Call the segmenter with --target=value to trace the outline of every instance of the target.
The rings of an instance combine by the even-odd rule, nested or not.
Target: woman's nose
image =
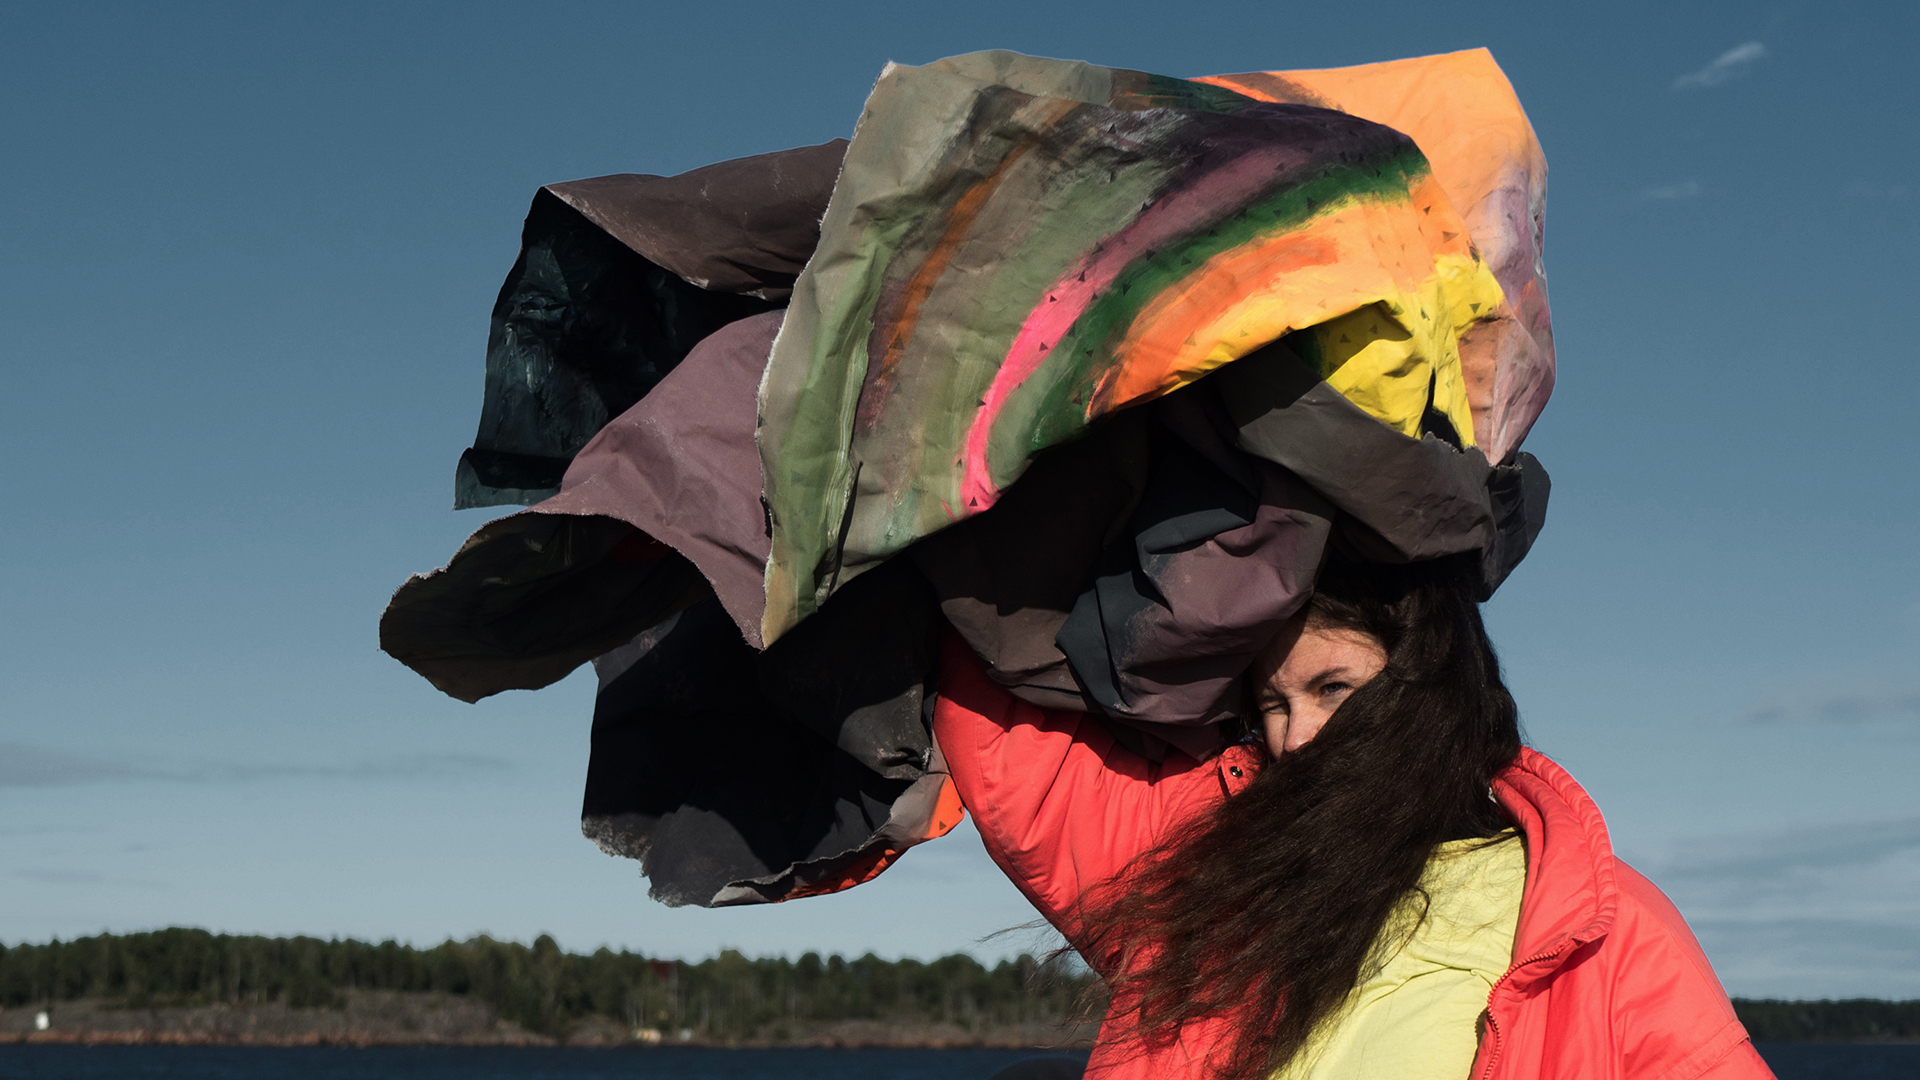
[[[1310,742],[1324,725],[1331,713],[1323,710],[1304,708],[1293,713],[1288,729],[1286,740],[1286,750],[1296,750]]]

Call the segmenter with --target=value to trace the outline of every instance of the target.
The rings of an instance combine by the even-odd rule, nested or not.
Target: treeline
[[[132,1008],[280,1002],[290,1007],[340,1007],[351,989],[433,992],[468,996],[493,1006],[501,1017],[539,1034],[562,1036],[582,1019],[598,1014],[632,1027],[689,1032],[706,1039],[753,1038],[795,1022],[859,1019],[955,1023],[970,1031],[980,1024],[1058,1023],[1076,1017],[1095,977],[1024,955],[989,968],[962,954],[927,963],[806,954],[797,959],[749,959],[734,950],[698,963],[656,960],[625,951],[570,954],[544,934],[530,946],[483,937],[421,949],[392,942],[218,935],[195,929],[175,929],[0,948],[0,1008],[94,997]]]
[[[630,1027],[690,1032],[702,1039],[760,1038],[796,1023],[860,1019],[905,1022],[950,1022],[972,1031],[982,1024],[1053,1024],[1078,1018],[1096,987],[1094,976],[1023,956],[988,968],[961,954],[928,963],[806,954],[798,959],[748,959],[734,950],[698,963],[651,959],[631,952],[565,953],[546,935],[529,946],[482,937],[420,949],[392,942],[216,935],[200,930],[175,928],[151,933],[100,936],[0,948],[0,1008],[93,998],[132,1008],[278,1002],[291,1007],[340,1007],[352,989],[440,993],[480,999],[528,1031],[561,1037],[586,1017],[600,1015]],[[1735,999],[1734,1008],[1754,1039],[1765,1041],[1920,1039],[1920,1001],[1788,1001]]]
[[[1734,999],[1735,1011],[1753,1039],[1760,1041],[1864,1041],[1920,1039],[1920,1000],[1900,1001],[1865,999],[1805,1001],[1755,1000]]]

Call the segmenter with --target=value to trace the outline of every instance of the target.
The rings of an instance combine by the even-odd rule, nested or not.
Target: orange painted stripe
[[[1038,103],[1041,114],[1025,136],[1006,154],[992,174],[974,185],[955,202],[941,237],[904,286],[901,313],[892,322],[892,329],[879,362],[878,378],[885,381],[899,363],[915,331],[921,310],[961,247],[970,237],[974,224],[1010,171],[1030,152],[1053,134],[1050,129],[1068,114],[1081,106],[1077,101],[1049,100]]]
[[[1362,302],[1358,297],[1377,295],[1384,284],[1372,260],[1342,256],[1353,248],[1352,226],[1341,213],[1320,218],[1308,226],[1224,252],[1206,261],[1178,289],[1169,289],[1142,310],[1115,351],[1122,360],[1104,382],[1097,400],[1101,413],[1173,390],[1210,370],[1205,358],[1218,342],[1196,337],[1252,296],[1282,303],[1286,330],[1322,322]],[[1269,342],[1249,341],[1235,357]]]
[[[1115,352],[1122,360],[1102,381],[1090,406],[1089,417],[1173,390],[1197,378],[1222,361],[1209,355],[1223,342],[1204,338],[1236,309],[1255,303],[1275,307],[1259,339],[1225,343],[1234,359],[1288,332],[1308,327],[1393,294],[1414,295],[1435,275],[1434,259],[1444,254],[1468,255],[1471,243],[1437,183],[1428,175],[1410,190],[1411,202],[1351,201],[1299,228],[1218,254],[1204,263],[1177,288],[1166,290],[1142,309]]]
[[[1253,85],[1225,76],[1207,76],[1196,78],[1190,81],[1208,84],[1231,90],[1258,101],[1274,103],[1277,99]]]

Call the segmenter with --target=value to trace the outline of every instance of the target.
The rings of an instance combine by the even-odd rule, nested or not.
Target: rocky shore
[[[460,995],[348,990],[340,1008],[290,1008],[279,1003],[177,1007],[128,1008],[120,1003],[85,999],[58,1003],[47,1010],[47,1027],[38,1027],[38,1006],[0,1009],[0,1044],[319,1046],[483,1045],[488,1046],[650,1046],[654,1045],[951,1048],[1061,1048],[1090,1045],[1096,1025],[975,1025],[852,1020],[778,1023],[748,1039],[710,1040],[695,1032],[631,1028],[600,1016],[587,1017],[560,1039],[526,1031],[484,1003]]]

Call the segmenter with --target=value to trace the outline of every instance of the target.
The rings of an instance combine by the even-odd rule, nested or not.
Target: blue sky
[[[616,171],[664,172],[847,134],[880,67],[993,46],[1180,75],[1347,64],[1488,45],[1513,79],[1553,170],[1546,242],[1561,382],[1528,444],[1556,479],[1547,533],[1488,611],[1533,741],[1583,781],[1607,813],[1618,850],[1674,895],[1735,994],[1920,996],[1920,465],[1911,416],[1919,405],[1920,167],[1920,13],[1903,4],[973,4],[13,5],[0,20],[8,55],[0,74],[0,463],[12,492],[0,530],[0,942],[187,924],[234,932],[337,934],[427,942],[479,932],[698,958],[719,949],[1004,955],[1043,940],[1032,930],[985,938],[1034,917],[963,829],[851,894],[747,911],[668,910],[647,900],[635,864],[603,856],[577,833],[592,689],[589,678],[461,706],[376,650],[375,618],[405,575],[439,565],[490,511],[449,512],[453,463],[477,424],[487,316],[537,185]]]

